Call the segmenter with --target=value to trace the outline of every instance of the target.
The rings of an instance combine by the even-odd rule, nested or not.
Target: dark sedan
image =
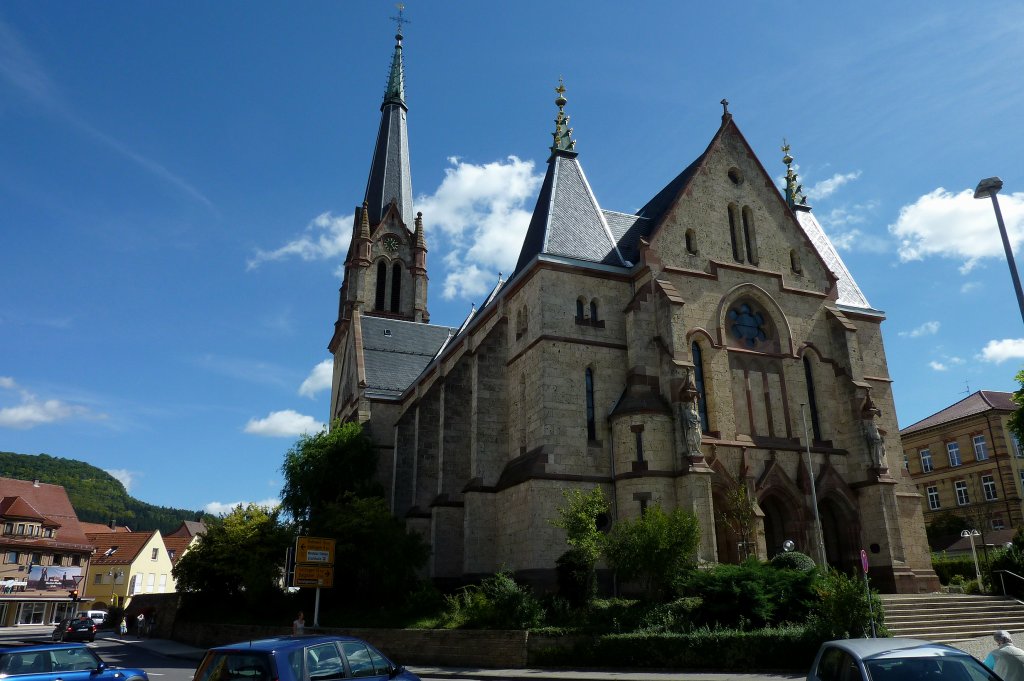
[[[92,619],[84,618],[79,618],[75,619],[67,619],[63,620],[56,625],[51,636],[52,640],[61,641],[94,641],[96,636],[96,625]]]

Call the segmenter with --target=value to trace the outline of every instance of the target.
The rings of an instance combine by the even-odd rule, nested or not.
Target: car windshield
[[[926,681],[950,679],[954,681],[999,681],[998,677],[974,658],[967,655],[952,655],[937,657],[915,657],[891,658],[864,661],[872,681]]]

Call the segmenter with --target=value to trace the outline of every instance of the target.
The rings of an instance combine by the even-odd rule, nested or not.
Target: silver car
[[[925,640],[905,638],[870,638],[837,640],[824,643],[819,650],[807,679],[813,681],[937,681],[951,679],[957,681],[1000,681],[999,677],[971,655],[959,649]]]

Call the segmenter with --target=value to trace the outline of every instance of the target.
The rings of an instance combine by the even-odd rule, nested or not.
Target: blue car
[[[97,654],[83,644],[42,644],[13,647],[0,647],[0,678],[15,677],[22,681],[150,681],[147,673],[143,669],[110,667]]]
[[[288,636],[243,642],[209,649],[197,669],[193,681],[328,681],[336,679],[366,679],[370,681],[420,681],[418,677],[390,660],[372,646],[356,637],[317,635]]]

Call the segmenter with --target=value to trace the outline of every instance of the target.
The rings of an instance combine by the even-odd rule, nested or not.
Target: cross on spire
[[[398,29],[397,33],[399,37],[403,35],[403,24],[411,23],[411,21],[404,18],[404,11],[405,5],[402,3],[396,3],[396,7],[398,10],[398,15],[390,17],[391,20],[396,22]]]

